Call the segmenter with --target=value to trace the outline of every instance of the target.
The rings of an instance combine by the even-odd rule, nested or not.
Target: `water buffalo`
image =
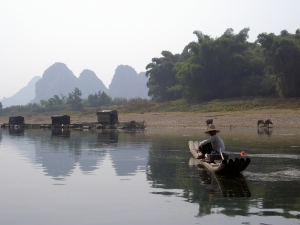
[[[269,127],[270,123],[272,126],[273,124],[270,119],[266,119],[264,122],[265,126]]]
[[[207,127],[209,124],[213,124],[213,119],[210,119],[206,120]]]
[[[265,124],[264,120],[258,120],[257,122],[257,126],[260,126],[258,125],[263,124],[264,127],[265,125]]]

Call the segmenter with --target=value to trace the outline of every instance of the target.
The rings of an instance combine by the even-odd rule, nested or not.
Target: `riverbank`
[[[295,110],[277,109],[275,110],[262,110],[231,112],[211,112],[207,113],[175,112],[162,113],[128,114],[123,114],[119,115],[120,121],[127,121],[134,120],[139,121],[146,120],[148,127],[206,127],[206,119],[214,119],[214,124],[218,127],[257,127],[257,120],[269,118],[273,123],[273,127],[300,127],[300,110]]]
[[[146,121],[148,127],[206,127],[206,119],[214,119],[214,124],[218,127],[257,127],[257,120],[269,118],[273,123],[274,127],[286,127],[300,128],[300,109],[264,109],[262,110],[253,110],[229,112],[208,112],[204,113],[194,112],[171,112],[131,113],[119,113],[119,122],[140,121]],[[96,114],[87,114],[82,113],[71,115],[71,123],[84,123],[97,122],[97,118]],[[26,124],[51,124],[51,115],[33,115],[31,116],[24,116]],[[9,117],[1,116],[0,119],[0,123],[8,123]]]

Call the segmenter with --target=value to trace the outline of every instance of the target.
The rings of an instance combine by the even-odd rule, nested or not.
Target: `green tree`
[[[268,61],[269,65],[273,67],[275,76],[277,77],[277,91],[279,96],[286,97],[300,97],[300,88],[299,90],[300,82],[300,38],[298,33],[297,33],[299,29],[297,29],[294,35],[289,33],[285,30],[281,31],[280,35],[277,36],[272,33],[268,34],[264,33],[258,35],[258,41],[261,45],[264,50],[265,56]]]
[[[99,91],[99,92],[94,94],[90,94],[87,99],[87,105],[91,107],[96,107],[110,105],[112,101],[110,97],[103,91],[104,92]]]
[[[250,66],[247,62],[245,52],[251,46],[247,41],[249,28],[245,28],[235,35],[232,28],[228,28],[220,38],[213,39],[199,31],[194,32],[198,38],[198,42],[192,42],[188,44],[184,50],[183,55],[188,55],[190,56],[187,60],[176,63],[177,74],[177,78],[179,81],[184,97],[190,100],[208,100],[218,98],[227,98],[239,96],[241,95],[241,89],[243,82],[252,74]]]
[[[149,63],[146,67],[147,70],[146,75],[149,79],[147,83],[147,87],[149,88],[148,94],[153,100],[161,102],[179,99],[181,97],[181,93],[171,88],[172,87],[179,83],[176,79],[176,75],[175,64],[179,60],[180,56],[179,54],[174,55],[168,51],[164,51],[161,54],[164,56],[160,58],[153,58],[151,63]]]
[[[58,97],[60,96],[54,95],[53,97],[47,100],[41,100],[40,102],[41,106],[47,109],[48,110],[58,110],[62,108],[63,108],[64,102],[63,104],[63,100]]]
[[[73,110],[81,110],[83,107],[82,100],[81,95],[82,97],[82,92],[76,87],[73,92],[68,94],[67,102],[68,106],[69,104],[71,108]]]

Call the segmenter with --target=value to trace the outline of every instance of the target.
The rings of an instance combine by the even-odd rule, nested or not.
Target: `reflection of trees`
[[[185,163],[181,163],[185,161],[185,156],[177,153],[174,147],[181,143],[176,143],[176,140],[174,140],[175,143],[170,144],[162,137],[161,139],[152,141],[152,146],[149,152],[149,159],[148,164],[150,165],[151,173],[148,174],[148,179],[153,181],[153,184],[158,186],[163,183],[165,189],[171,188],[175,188],[179,185],[181,185],[183,180],[188,176],[186,173],[188,167]]]

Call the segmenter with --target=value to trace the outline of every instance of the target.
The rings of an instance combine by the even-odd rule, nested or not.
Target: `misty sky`
[[[235,34],[244,28],[249,27],[250,29],[248,41],[254,42],[259,34],[263,32],[279,34],[284,29],[291,33],[295,33],[296,29],[300,28],[300,0],[164,0],[0,0],[0,51],[1,57],[0,76],[1,80],[0,99],[12,96],[29,82],[35,76],[41,76],[46,69],[56,62],[64,62],[77,78],[83,69],[89,69],[95,72],[108,88],[117,65],[128,65],[134,68],[137,73],[142,72],[153,57],[160,57],[163,50],[171,51],[173,54],[182,52],[183,48],[190,42],[198,40],[192,31],[199,30],[212,37],[220,37],[227,28],[233,28]]]

